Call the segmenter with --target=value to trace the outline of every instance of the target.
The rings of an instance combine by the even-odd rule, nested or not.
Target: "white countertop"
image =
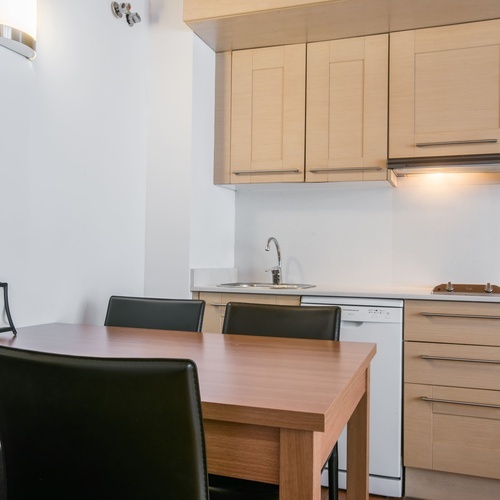
[[[368,298],[414,300],[431,300],[444,301],[448,300],[470,302],[485,302],[500,303],[500,294],[492,295],[485,294],[479,295],[441,294],[432,294],[432,290],[436,284],[423,287],[383,286],[343,286],[331,284],[318,284],[312,288],[296,289],[278,289],[254,287],[245,288],[217,286],[221,283],[231,283],[238,282],[237,268],[211,268],[207,269],[191,269],[191,292],[229,293],[283,295]]]
[[[433,300],[444,301],[448,300],[470,302],[500,302],[500,295],[474,295],[444,294],[431,294],[433,286],[425,287],[345,287],[326,284],[318,285],[312,288],[298,289],[275,289],[254,287],[250,288],[222,287],[215,284],[192,286],[191,291],[196,292],[229,293],[254,294],[290,295],[311,296],[329,296],[367,298],[379,298],[412,300]]]

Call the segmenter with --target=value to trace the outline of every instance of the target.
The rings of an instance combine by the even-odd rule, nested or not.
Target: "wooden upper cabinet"
[[[305,44],[236,51],[232,55],[230,139],[230,183],[293,182],[302,182],[304,178],[305,92]]]
[[[306,182],[382,180],[387,178],[386,162],[387,158],[388,72],[388,34],[308,44],[307,57]]]
[[[500,47],[500,20],[395,33],[391,33],[390,72],[390,117],[389,158],[500,153],[500,65],[499,61]]]
[[[190,28],[216,52],[341,39],[424,28],[500,18],[500,2],[496,0],[461,1],[451,0],[418,1],[413,0],[184,0],[183,18]]]
[[[184,0],[184,17],[185,21],[218,18],[240,15],[246,15],[258,12],[295,7],[299,7],[310,4],[314,5],[318,3],[333,3],[331,0],[252,0]]]

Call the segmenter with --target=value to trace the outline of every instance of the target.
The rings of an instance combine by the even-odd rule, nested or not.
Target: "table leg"
[[[366,391],[360,400],[348,423],[347,436],[347,500],[369,499],[369,481],[368,477],[369,455],[369,368],[366,373]]]
[[[320,447],[321,443],[319,434],[311,431],[303,431],[291,429],[281,429],[280,436],[280,500],[321,500],[321,478]]]

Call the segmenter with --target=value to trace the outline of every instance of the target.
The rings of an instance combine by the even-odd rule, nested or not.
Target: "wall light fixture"
[[[34,59],[36,55],[36,28],[37,6],[37,0],[0,0],[0,45],[20,54],[29,59]]]
[[[130,27],[132,27],[137,23],[141,22],[141,16],[136,12],[131,12],[131,3],[124,3],[112,2],[111,7],[113,15],[117,18],[122,18],[124,17]]]

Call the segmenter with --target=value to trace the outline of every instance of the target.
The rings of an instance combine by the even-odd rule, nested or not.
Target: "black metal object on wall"
[[[8,283],[4,282],[0,282],[0,288],[3,288],[4,292],[4,307],[7,318],[9,325],[8,327],[0,327],[0,333],[12,331],[14,335],[18,335],[14,325],[10,311],[8,297]]]

